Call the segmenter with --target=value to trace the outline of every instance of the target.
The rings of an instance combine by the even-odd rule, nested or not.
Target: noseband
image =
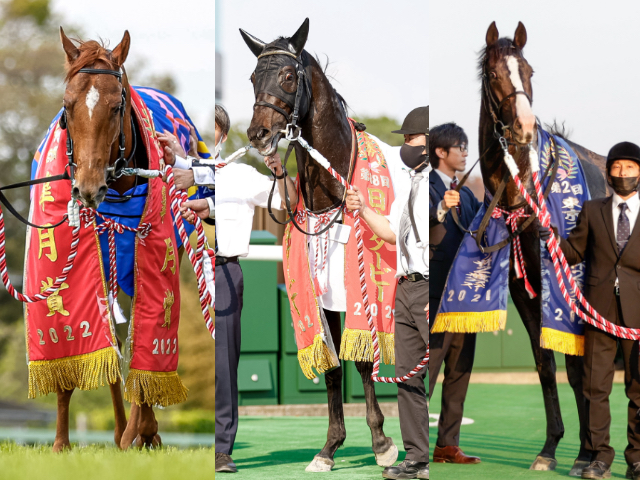
[[[256,75],[254,88],[256,99],[262,92],[271,95],[281,100],[291,109],[291,113],[287,113],[284,109],[265,101],[256,101],[253,107],[260,106],[271,108],[284,116],[287,121],[287,139],[297,128],[299,119],[307,114],[312,97],[310,65],[303,57],[304,51],[299,57],[286,50],[278,49],[262,53],[258,56],[258,60],[266,57],[277,56],[287,56],[295,59],[295,68],[297,76],[297,86],[295,94],[285,91],[277,81],[277,70],[275,75],[267,75],[270,71],[288,65],[279,59],[267,59],[267,64],[260,68],[256,66],[256,72],[265,74],[260,78]]]
[[[115,76],[121,85],[121,103],[119,107],[120,115],[119,155],[114,164],[107,168],[108,177],[107,184],[111,183],[122,176],[124,168],[128,166],[135,154],[137,143],[135,132],[135,123],[132,115],[131,120],[133,143],[133,147],[128,158],[125,158],[124,116],[126,108],[126,91],[122,83],[122,72],[114,70],[89,68],[82,68],[77,73],[96,74],[103,74]],[[73,159],[73,141],[69,132],[67,132],[67,142],[66,140],[69,175],[73,185],[75,182],[75,169],[77,166]],[[67,129],[67,111],[64,107],[59,122],[61,129]]]

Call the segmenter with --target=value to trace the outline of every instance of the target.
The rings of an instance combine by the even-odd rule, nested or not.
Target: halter
[[[306,71],[311,67],[303,58],[304,52],[297,56],[289,51],[279,49],[265,52],[257,56],[258,60],[267,57],[276,56],[287,56],[295,59],[295,68],[297,76],[297,85],[295,94],[286,91],[275,81],[273,76],[268,76],[258,79],[256,74],[256,81],[255,94],[256,98],[262,93],[266,93],[280,99],[291,108],[291,113],[287,113],[284,109],[266,101],[258,101],[254,103],[254,108],[257,106],[262,106],[270,108],[283,115],[287,121],[286,130],[286,138],[291,141],[295,139],[294,134],[297,128],[299,119],[307,114],[312,96],[311,81],[311,73]],[[273,69],[270,58],[266,66],[260,69],[266,74]],[[274,68],[286,65],[281,62],[274,61]],[[258,71],[258,65],[255,70]],[[303,99],[304,92],[306,94]]]
[[[122,72],[114,70],[89,68],[81,68],[78,73],[111,75],[117,78],[121,86],[121,103],[118,108],[120,112],[119,154],[114,164],[107,168],[107,184],[111,183],[122,176],[124,168],[128,166],[135,154],[137,143],[135,132],[135,123],[132,116],[131,119],[133,142],[133,147],[128,158],[125,158],[124,116],[126,108],[126,91],[122,83]],[[75,182],[75,170],[77,166],[74,161],[73,156],[73,141],[69,132],[67,132],[67,140],[66,140],[69,176],[74,186]],[[61,129],[67,129],[67,111],[64,107],[59,122]]]

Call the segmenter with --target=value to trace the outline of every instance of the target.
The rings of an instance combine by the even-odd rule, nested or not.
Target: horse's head
[[[262,156],[272,155],[277,149],[277,145],[287,125],[305,117],[311,102],[311,68],[308,54],[304,50],[309,31],[309,19],[307,18],[295,34],[289,38],[281,37],[268,45],[241,29],[240,33],[250,49],[259,60],[251,78],[254,88],[255,100],[253,117],[247,133],[252,145]],[[296,97],[297,93],[299,110],[295,119]]]
[[[532,94],[531,79],[533,70],[521,53],[527,39],[527,34],[524,25],[519,21],[513,40],[506,38],[500,38],[494,21],[488,29],[486,36],[486,46],[480,57],[480,71],[483,88],[483,102],[494,123],[498,134],[504,135],[509,140],[519,144],[527,144],[533,141],[536,130],[536,119],[532,110]]]
[[[96,41],[79,42],[78,47],[67,37],[61,27],[60,34],[62,43],[66,56],[66,88],[63,101],[67,132],[73,143],[73,157],[75,164],[75,182],[72,193],[73,197],[81,201],[85,206],[95,208],[99,205],[106,195],[108,170],[109,164],[119,156],[119,144],[125,107],[129,104],[129,91],[126,77],[123,73],[121,78],[113,74],[119,73],[127,57],[130,44],[130,37],[127,30],[121,42],[111,51]],[[87,68],[104,70],[112,74],[87,73],[81,70]],[[130,115],[130,105],[127,109],[127,115]]]

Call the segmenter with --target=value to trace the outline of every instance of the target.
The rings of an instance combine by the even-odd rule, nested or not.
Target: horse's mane
[[[565,140],[570,140],[570,138],[572,131],[566,127],[564,120],[559,124],[558,120],[554,120],[552,124],[545,124],[545,128],[553,135],[563,138]]]
[[[101,40],[100,42],[94,40],[84,41],[73,39],[74,41],[78,43],[79,55],[72,63],[66,62],[65,66],[66,72],[65,82],[67,82],[83,68],[89,65],[92,65],[98,61],[103,61],[108,64],[109,68],[117,71],[118,67],[111,57],[111,51],[106,47],[105,42]]]
[[[484,73],[484,67],[490,55],[497,57],[500,57],[508,55],[514,55],[520,58],[524,58],[522,54],[522,50],[515,46],[512,39],[505,37],[503,37],[490,46],[486,46],[478,53],[478,74],[481,80]]]

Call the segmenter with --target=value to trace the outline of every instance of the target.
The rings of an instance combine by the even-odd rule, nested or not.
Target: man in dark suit
[[[570,265],[587,260],[585,288],[585,297],[598,312],[614,324],[630,328],[640,328],[640,228],[637,221],[640,203],[637,191],[640,174],[640,147],[627,141],[614,146],[609,152],[607,162],[608,181],[615,193],[607,198],[585,202],[574,229],[566,240],[562,239],[560,245]],[[611,419],[609,401],[615,369],[614,363],[618,341],[622,346],[625,369],[625,389],[628,399],[628,445],[625,451],[625,458],[628,465],[627,478],[640,479],[640,381],[638,341],[619,339],[587,324],[585,328],[585,348],[583,386],[587,410],[587,448],[593,452],[591,464],[583,470],[582,479],[598,479],[610,477],[614,451],[610,444],[610,427]]]
[[[434,170],[429,174],[430,194],[430,257],[430,274],[431,286],[429,303],[431,314],[434,318],[439,306],[449,271],[464,235],[463,231],[455,224],[450,209],[457,208],[462,225],[467,229],[481,205],[469,188],[463,187],[460,192],[454,191],[459,180],[455,174],[465,171],[468,139],[463,129],[454,123],[446,123],[430,130],[430,161]],[[446,333],[430,333],[429,398],[433,392],[441,365],[445,363],[441,410],[438,427],[438,436],[433,457],[434,463],[458,463],[463,464],[480,463],[480,458],[465,455],[459,447],[459,440],[464,404],[474,359],[476,334]]]

